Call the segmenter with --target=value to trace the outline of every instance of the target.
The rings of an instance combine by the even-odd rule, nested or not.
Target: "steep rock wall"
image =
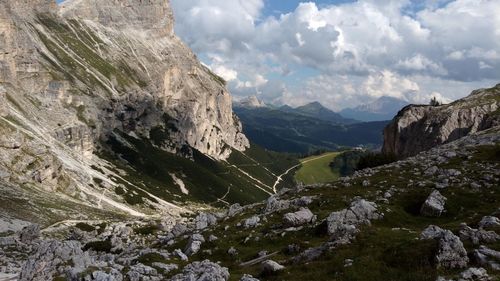
[[[500,123],[499,113],[500,101],[500,84],[490,89],[484,89],[475,91],[469,96],[465,98],[448,105],[437,106],[413,105],[408,106],[401,110],[389,125],[384,129],[384,141],[383,152],[387,154],[394,154],[401,157],[411,156],[441,144],[450,142],[473,133],[493,127]]]

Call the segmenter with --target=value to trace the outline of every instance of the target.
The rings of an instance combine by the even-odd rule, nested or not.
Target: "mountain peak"
[[[320,102],[317,101],[311,102],[297,108],[316,108],[327,109],[327,108],[323,106]]]
[[[291,112],[302,115],[314,118],[339,124],[350,124],[358,122],[353,119],[347,119],[343,117],[339,114],[327,108],[317,101],[316,101],[294,108],[288,106],[284,106],[279,109],[286,112]]]
[[[397,113],[400,109],[408,105],[408,102],[394,97],[387,96],[383,96],[370,103],[363,104],[353,108],[346,108],[339,113],[345,117],[357,119],[363,121],[376,121],[391,120]]]
[[[253,96],[249,96],[235,103],[236,105],[236,106],[248,108],[257,108],[266,107],[267,105],[255,95],[251,95]]]

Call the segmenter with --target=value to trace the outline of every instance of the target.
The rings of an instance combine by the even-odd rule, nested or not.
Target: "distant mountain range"
[[[279,107],[268,105],[256,96],[250,96],[238,101],[234,102],[234,107],[247,108],[256,108],[267,107],[276,109],[284,112],[297,114],[314,118],[339,124],[350,124],[366,122],[392,120],[395,115],[404,107],[410,104],[407,101],[392,97],[384,96],[370,103],[364,104],[356,107],[343,109],[339,112],[335,112],[325,107],[319,102],[313,102],[295,108],[288,105],[284,105]]]
[[[348,118],[352,118],[358,120],[367,122],[370,121],[374,121],[391,120],[401,109],[409,104],[409,103],[403,100],[391,97],[384,96],[371,103],[366,104],[353,108],[348,108],[343,110],[339,112],[343,117]]]
[[[234,110],[242,122],[245,135],[253,142],[267,149],[280,152],[301,153],[307,153],[321,149],[334,150],[346,146],[357,146],[361,145],[371,147],[380,147],[383,140],[382,131],[388,121],[376,122],[370,122],[350,123],[350,121],[341,117],[335,119],[336,121],[327,121],[323,115],[321,119],[296,112],[297,109],[291,109],[286,107],[276,108],[264,107],[252,108],[235,106]],[[339,120],[345,120],[343,124],[339,123]]]
[[[293,113],[314,118],[335,123],[343,124],[347,124],[360,123],[355,118],[351,119],[345,118],[340,114],[333,111],[325,107],[319,102],[314,102],[295,108],[285,105],[278,109],[285,112]]]

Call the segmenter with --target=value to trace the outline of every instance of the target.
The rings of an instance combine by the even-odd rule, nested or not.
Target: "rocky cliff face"
[[[391,123],[384,129],[384,141],[383,152],[403,157],[411,156],[438,145],[456,140],[469,134],[489,128],[500,124],[500,84],[492,88],[474,91],[471,95],[448,105],[436,106],[411,105],[401,110]]]
[[[61,193],[80,203],[102,209],[114,209],[134,215],[143,215],[121,199],[113,190],[126,193],[129,198],[143,192],[140,188],[132,192],[124,188],[131,183],[123,178],[127,174],[101,158],[109,138],[121,140],[125,146],[130,144],[120,136],[126,135],[138,140],[154,141],[156,148],[176,154],[190,155],[196,150],[215,160],[226,160],[233,151],[243,151],[250,145],[242,132],[241,124],[232,111],[231,98],[223,80],[201,64],[193,53],[173,33],[173,17],[168,0],[128,1],[69,0],[59,9],[54,0],[5,0],[0,3],[0,186],[19,187],[23,187]],[[148,202],[159,208],[172,206],[154,196]]]

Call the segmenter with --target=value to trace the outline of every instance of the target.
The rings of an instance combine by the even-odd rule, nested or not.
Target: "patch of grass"
[[[106,145],[111,151],[105,151],[101,152],[102,157],[111,161],[129,174],[125,177],[128,182],[122,182],[127,188],[128,192],[125,198],[128,202],[139,204],[135,199],[140,199],[133,195],[140,192],[134,185],[141,186],[154,195],[169,201],[177,201],[192,200],[210,203],[216,202],[228,192],[225,200],[231,203],[252,203],[265,199],[268,195],[255,187],[253,182],[245,175],[235,168],[225,163],[216,161],[193,149],[193,160],[178,156],[156,147],[147,139],[136,139],[120,132],[121,137],[125,139],[132,147],[125,145],[116,138],[110,138]],[[181,179],[189,191],[189,195],[183,194],[180,189],[173,181],[169,174],[182,175]],[[127,163],[117,162],[115,154],[119,154]],[[142,197],[149,197],[144,193]]]
[[[312,156],[301,160],[302,166],[295,174],[295,179],[299,182],[306,184],[311,184],[332,182],[338,179],[340,175],[330,167],[330,163],[340,154],[337,152],[331,152],[316,156]]]
[[[168,263],[168,260],[164,258],[161,254],[157,253],[149,253],[141,256],[135,260],[138,262],[148,266],[152,266],[152,264],[156,262],[163,263]]]

